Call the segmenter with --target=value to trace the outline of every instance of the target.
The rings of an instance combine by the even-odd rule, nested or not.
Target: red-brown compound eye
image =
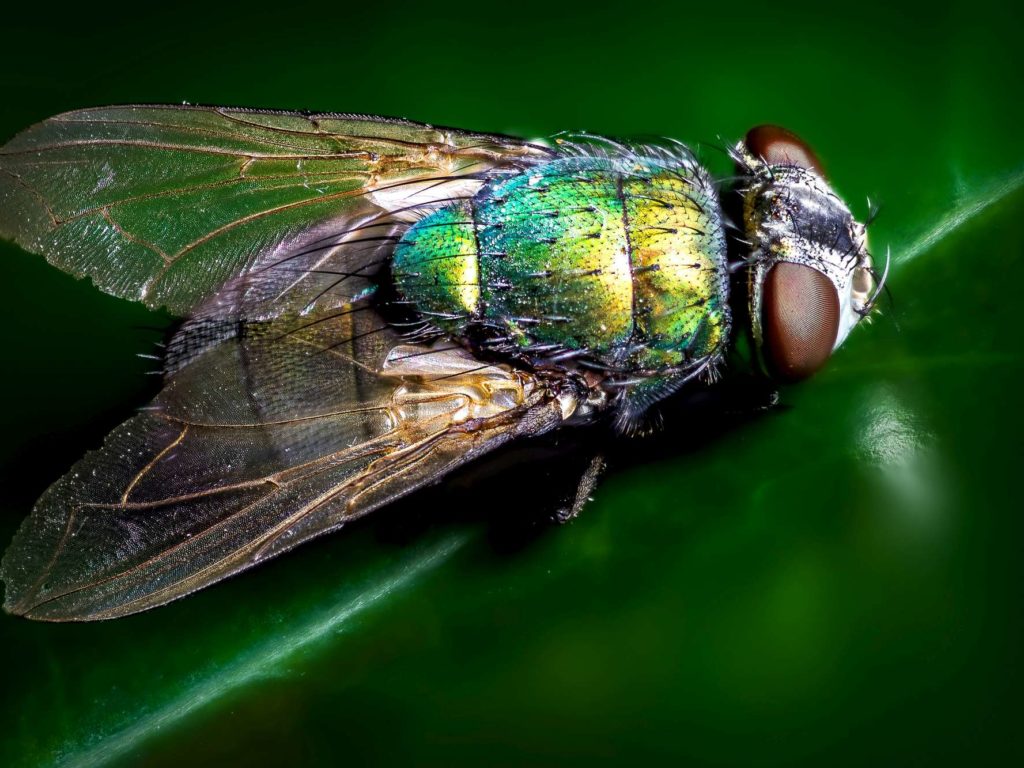
[[[786,129],[772,125],[761,125],[750,130],[745,137],[746,146],[754,156],[762,159],[770,165],[791,165],[814,170],[821,176],[826,177],[820,161],[812,149],[800,138]]]
[[[808,377],[820,369],[830,356],[837,337],[840,315],[838,296],[831,280],[822,273],[808,266],[781,261],[771,268],[765,280],[762,303],[762,354],[770,373],[780,380],[795,381]]]

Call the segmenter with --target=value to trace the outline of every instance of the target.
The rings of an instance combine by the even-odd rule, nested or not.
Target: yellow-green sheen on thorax
[[[472,329],[530,355],[586,357],[614,370],[649,374],[720,355],[728,338],[730,323],[725,239],[717,195],[706,173],[694,163],[671,166],[635,158],[572,157],[487,183],[472,199],[460,201],[426,216],[405,234],[394,253],[393,273],[399,291],[421,314],[448,333],[461,337]]]

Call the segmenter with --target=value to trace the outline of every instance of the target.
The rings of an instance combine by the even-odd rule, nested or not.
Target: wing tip
[[[59,596],[53,599],[41,598],[37,590],[31,590],[23,595],[12,589],[12,582],[8,577],[0,573],[5,585],[5,597],[2,607],[4,612],[17,618],[50,623],[66,623],[92,621],[114,618],[131,612],[109,612],[105,615],[100,612],[96,612],[68,610],[67,606],[61,607],[62,600]]]
[[[0,574],[3,580],[5,587],[5,595],[2,607],[5,612],[13,616],[25,618],[35,618],[32,614],[33,609],[37,608],[40,604],[29,599],[24,595],[13,589],[11,580],[5,574]]]

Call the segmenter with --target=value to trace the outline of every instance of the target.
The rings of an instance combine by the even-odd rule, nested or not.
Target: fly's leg
[[[576,518],[589,500],[606,465],[604,455],[598,454],[593,457],[584,471],[578,483],[573,496],[565,501],[568,502],[556,510],[554,520],[562,525]]]

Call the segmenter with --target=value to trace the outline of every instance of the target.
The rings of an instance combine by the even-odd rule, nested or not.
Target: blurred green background
[[[823,375],[783,393],[783,408],[721,428],[676,417],[659,439],[627,445],[580,520],[562,529],[516,521],[516,510],[537,507],[557,470],[547,462],[519,463],[510,477],[462,478],[242,576],[165,608],[109,623],[57,627],[0,616],[0,763],[4,765],[357,764],[619,764],[635,760],[713,765],[1013,764],[1024,758],[1019,719],[1024,635],[1024,518],[1020,501],[1024,376],[1020,337],[1024,160],[1020,23],[1004,3],[891,4],[637,3],[602,10],[596,3],[422,3],[394,0],[365,5],[251,2],[240,8],[137,3],[7,9],[3,24],[0,142],[36,120],[75,107],[128,102],[183,102],[378,113],[536,138],[566,128],[621,135],[661,134],[700,144],[702,156],[719,174],[729,169],[719,148],[761,121],[794,128],[818,149],[836,184],[863,217],[868,195],[883,208],[870,236],[876,253],[893,247],[893,303],[874,324],[856,331]],[[6,542],[43,489],[153,393],[158,383],[143,358],[171,320],[107,296],[7,244],[0,244],[3,344],[0,539]]]

